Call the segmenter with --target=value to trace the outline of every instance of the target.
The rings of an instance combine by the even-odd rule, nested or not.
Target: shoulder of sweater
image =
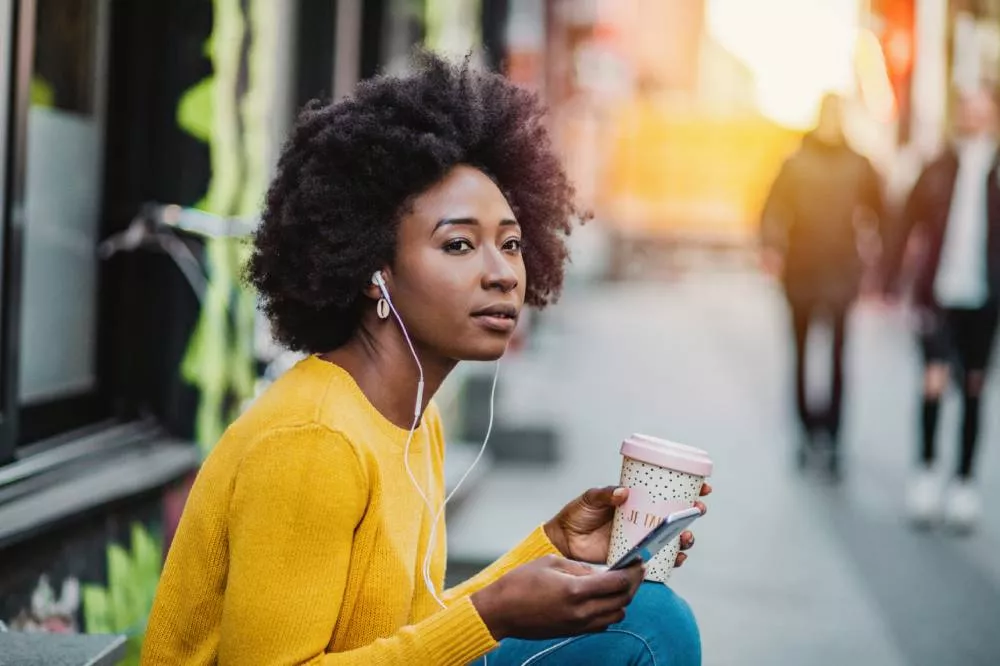
[[[272,427],[245,442],[235,458],[229,471],[227,512],[230,528],[239,531],[260,529],[261,525],[268,524],[269,538],[282,539],[292,538],[300,525],[322,522],[324,529],[354,529],[367,507],[370,489],[370,479],[350,440],[318,423],[310,421]],[[296,521],[280,520],[274,523],[273,516],[294,516]]]
[[[256,455],[266,454],[269,447],[279,445],[282,456],[317,455],[317,451],[310,452],[307,444],[324,442],[327,448],[339,449],[341,457],[349,451],[366,477],[371,475],[371,466],[379,455],[376,443],[393,435],[386,433],[386,422],[374,409],[346,375],[329,367],[313,364],[291,369],[264,393],[254,403],[228,430],[225,438],[245,455],[251,448],[260,449]],[[423,424],[436,448],[443,446],[442,419],[436,401],[430,400],[423,418]],[[281,440],[283,444],[269,443],[270,440]]]
[[[300,492],[306,492],[309,485],[335,485],[339,490],[337,495],[343,499],[345,492],[359,498],[366,496],[371,478],[365,462],[366,457],[359,452],[355,443],[342,433],[316,421],[305,421],[279,425],[261,432],[246,444],[234,464],[232,483],[255,487],[277,488],[284,485],[297,487]]]
[[[270,474],[280,474],[304,465],[311,467],[318,473],[311,478],[322,479],[325,471],[335,471],[338,476],[354,476],[367,485],[369,475],[357,446],[346,434],[331,428],[327,424],[314,420],[276,424],[258,432],[247,443],[236,462],[236,476],[241,475],[251,468]]]
[[[351,442],[350,431],[351,414],[363,410],[354,391],[339,374],[324,366],[304,361],[288,371],[272,384],[237,420],[231,428],[251,433],[251,440],[260,434],[275,430],[289,431],[313,428],[324,429]]]

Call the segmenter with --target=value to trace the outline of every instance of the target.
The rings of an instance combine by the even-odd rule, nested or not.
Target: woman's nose
[[[514,290],[518,285],[518,275],[506,257],[499,252],[494,251],[486,253],[483,277],[483,288],[488,290],[492,289],[507,293]]]

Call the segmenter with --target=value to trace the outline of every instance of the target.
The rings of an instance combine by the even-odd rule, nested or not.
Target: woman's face
[[[427,352],[452,360],[494,360],[503,354],[514,331],[524,300],[526,285],[526,272],[521,250],[521,230],[507,201],[496,185],[482,172],[470,166],[457,166],[437,184],[414,199],[398,230],[396,260],[386,280],[390,295],[415,345]]]

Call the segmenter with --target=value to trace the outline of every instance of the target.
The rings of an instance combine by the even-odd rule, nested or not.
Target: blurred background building
[[[777,170],[813,122],[823,93],[834,90],[848,97],[850,142],[876,164],[897,199],[945,139],[949,100],[956,91],[1000,76],[1000,2],[993,0],[86,0],[0,0],[0,619],[13,629],[126,632],[138,642],[160,566],[193,474],[227,422],[293,359],[274,349],[238,278],[245,247],[239,240],[251,227],[285,131],[306,100],[347,95],[360,78],[402,69],[415,45],[474,57],[542,95],[551,108],[551,130],[584,203],[596,219],[574,236],[575,258],[566,306],[525,325],[512,365],[527,374],[540,357],[563,358],[544,341],[571,327],[590,305],[612,298],[634,308],[609,315],[607,344],[616,344],[629,316],[663,306],[690,320],[689,302],[662,295],[670,281],[707,261],[715,272],[740,271],[737,284],[752,282],[760,208]],[[474,480],[506,466],[528,479],[534,469],[561,478],[553,487],[583,489],[587,477],[571,464],[574,430],[566,427],[587,404],[537,413],[526,407],[524,379],[507,390],[489,458]],[[453,527],[455,572],[476,566],[491,555],[496,538],[523,526],[516,500],[472,483]],[[463,470],[485,425],[488,388],[474,365],[452,379],[441,397],[454,442],[449,479]],[[649,340],[651,356],[687,342],[679,333]],[[723,635],[721,615],[708,613],[707,641]],[[840,663],[819,656],[772,663]],[[728,658],[722,649],[710,663],[762,663]],[[723,455],[713,440],[708,429],[698,444]],[[486,537],[475,524],[502,525]],[[599,351],[580,347],[578,362]],[[674,364],[656,382],[669,382]]]

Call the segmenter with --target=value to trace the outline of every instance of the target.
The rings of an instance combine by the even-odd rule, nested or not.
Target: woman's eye
[[[474,249],[472,245],[468,240],[462,239],[456,239],[445,244],[444,249],[446,252],[453,253],[463,253],[468,252]]]
[[[520,252],[523,245],[521,239],[517,238],[511,238],[506,241],[502,247],[505,251],[516,252]]]

